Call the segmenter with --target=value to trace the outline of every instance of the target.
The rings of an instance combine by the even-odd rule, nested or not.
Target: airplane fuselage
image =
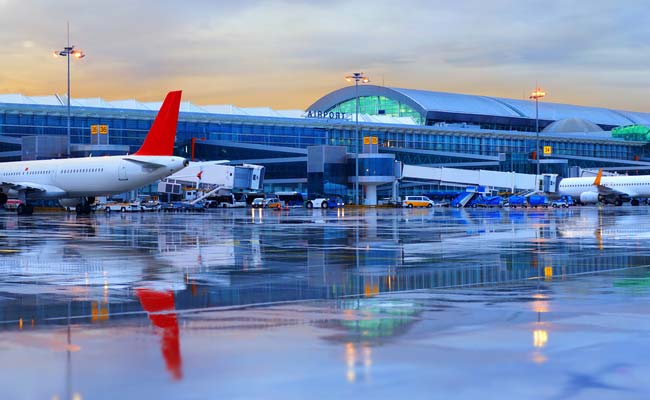
[[[639,175],[637,176],[603,176],[600,180],[600,185],[594,185],[594,177],[572,178],[566,178],[561,180],[558,187],[558,193],[561,195],[570,195],[576,199],[585,198],[599,198],[597,196],[614,198],[618,197],[627,198],[650,197],[650,176],[646,175]],[[612,192],[608,193],[604,193],[603,188]]]
[[[145,156],[130,155],[126,156],[115,156],[11,162],[0,163],[0,182],[36,187],[42,190],[27,190],[25,194],[27,199],[48,199],[86,197],[116,194],[130,191],[172,174],[184,168],[187,162],[184,158],[172,156]]]

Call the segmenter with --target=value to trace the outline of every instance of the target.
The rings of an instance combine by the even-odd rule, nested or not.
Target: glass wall
[[[230,147],[202,146],[200,141],[196,142],[196,159],[210,160],[221,159],[246,159],[301,156],[295,153],[238,147],[237,143],[299,148],[315,145],[345,145],[350,153],[355,151],[355,129],[352,123],[292,119],[181,113],[178,126],[177,151],[179,155],[190,157],[190,139],[195,138],[232,142]],[[378,136],[381,152],[395,153],[398,160],[411,164],[436,164],[484,161],[474,156],[506,157],[497,168],[503,170],[532,173],[530,158],[535,148],[535,138],[496,131],[435,129],[437,127],[360,124],[359,140],[365,136]],[[109,125],[109,144],[128,145],[133,153],[139,148],[155,116],[155,112],[120,110],[84,109],[74,108],[71,123],[72,144],[90,144],[90,126],[100,124]],[[645,159],[648,147],[630,142],[614,141],[578,141],[559,137],[540,139],[540,148],[547,145],[553,147],[553,157],[571,156],[584,158],[569,159],[568,166],[592,167],[596,163],[616,163],[616,160]],[[0,105],[0,135],[20,136],[25,135],[66,135],[67,117],[60,107],[39,107],[12,105]],[[361,112],[380,113],[399,116],[417,116],[417,112],[385,97],[361,97]],[[354,112],[354,99],[338,105],[340,112]],[[277,171],[284,176],[288,171]]]
[[[394,117],[410,117],[418,124],[422,125],[426,122],[421,114],[409,106],[383,96],[364,96],[359,98],[359,113],[371,115],[386,115]],[[341,112],[352,115],[356,114],[356,99],[352,99],[339,104],[326,112]]]

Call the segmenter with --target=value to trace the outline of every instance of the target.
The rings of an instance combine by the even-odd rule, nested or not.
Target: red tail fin
[[[168,93],[144,142],[135,155],[148,156],[163,156],[172,155],[176,133],[180,103],[182,91],[174,91]]]

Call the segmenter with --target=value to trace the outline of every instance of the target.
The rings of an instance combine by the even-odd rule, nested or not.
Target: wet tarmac
[[[0,215],[0,399],[104,399],[157,398],[186,399],[233,398],[330,399],[334,398],[485,399],[649,399],[650,310],[650,209],[642,207],[586,207],[563,210],[402,209],[352,210],[219,210],[202,214],[117,214],[82,217],[61,213],[43,213],[21,218],[7,212]]]

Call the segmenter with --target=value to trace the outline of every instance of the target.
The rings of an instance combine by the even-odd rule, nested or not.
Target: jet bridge
[[[448,185],[458,185],[466,186],[470,185],[509,189],[511,192],[522,191],[539,190],[540,186],[538,182],[542,182],[541,189],[545,192],[555,192],[557,184],[557,176],[554,174],[547,174],[541,175],[538,180],[536,175],[511,172],[505,172],[486,170],[474,170],[440,167],[430,167],[407,165],[403,165],[402,169],[401,180],[428,182],[433,182]]]
[[[227,165],[225,161],[212,161],[210,162],[192,162],[185,168],[161,181],[158,185],[158,193],[182,194],[183,188],[188,188],[199,189],[211,195],[228,193],[233,190],[238,190],[257,191],[263,188],[264,166],[250,164],[234,165]]]

